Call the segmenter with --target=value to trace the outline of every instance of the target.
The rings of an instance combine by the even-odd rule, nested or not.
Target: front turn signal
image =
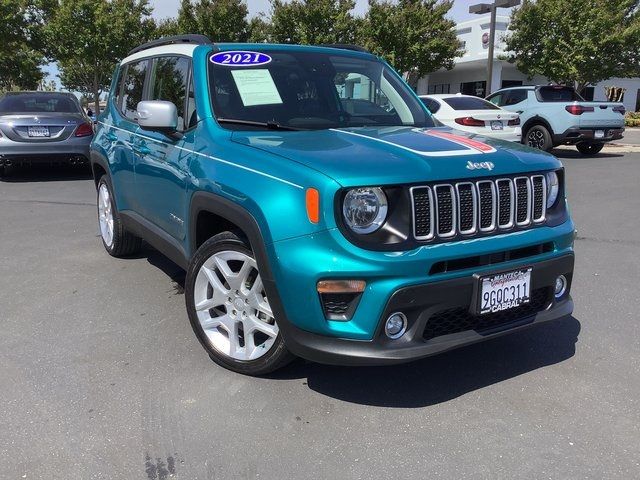
[[[320,215],[319,194],[318,190],[314,188],[310,188],[306,190],[306,210],[308,218],[311,223],[318,224]]]

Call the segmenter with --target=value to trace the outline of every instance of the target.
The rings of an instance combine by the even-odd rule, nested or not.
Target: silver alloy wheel
[[[99,188],[98,199],[98,204],[99,222],[101,235],[104,242],[107,247],[111,247],[113,243],[114,222],[111,201],[109,191],[106,184],[102,183]]]
[[[212,346],[223,354],[237,360],[255,360],[269,351],[274,344],[279,331],[267,299],[255,259],[241,252],[235,251],[221,251],[208,258],[201,267],[197,274],[194,286],[194,303],[198,320]]]

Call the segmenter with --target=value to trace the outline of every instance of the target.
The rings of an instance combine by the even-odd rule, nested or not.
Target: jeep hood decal
[[[407,183],[411,183],[531,172],[560,167],[560,163],[551,155],[532,150],[519,144],[501,141],[444,128],[384,127],[362,127],[343,129],[315,130],[294,132],[236,131],[232,133],[232,140],[300,163],[326,174],[344,186]]]

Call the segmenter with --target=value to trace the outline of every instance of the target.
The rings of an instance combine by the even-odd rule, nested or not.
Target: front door
[[[155,131],[140,129],[134,147],[136,154],[136,183],[137,193],[140,203],[140,213],[148,220],[178,240],[183,240],[185,236],[185,224],[188,207],[186,199],[186,191],[190,154],[187,147],[192,144],[194,133],[189,128],[189,119],[193,116],[191,110],[193,104],[191,90],[189,86],[191,65],[190,58],[175,56],[162,56],[153,60],[148,91],[148,100],[157,100],[170,101],[176,105],[178,113],[178,131],[184,135],[180,138]]]

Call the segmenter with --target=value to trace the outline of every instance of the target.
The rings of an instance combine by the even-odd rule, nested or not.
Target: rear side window
[[[527,90],[511,90],[506,93],[506,97],[503,104],[500,104],[506,106],[515,105],[527,99]]]
[[[459,96],[461,97],[456,97],[444,98],[443,101],[445,102],[455,110],[491,110],[500,109],[497,106],[481,98]]]
[[[137,104],[143,100],[144,87],[148,61],[144,60],[139,62],[128,64],[122,92],[122,101],[121,110],[125,117],[132,120],[137,119]]]
[[[425,105],[432,114],[435,114],[440,108],[440,104],[436,101],[432,99],[426,98],[421,98],[421,99]]]
[[[178,130],[182,131],[188,128],[190,120],[185,113],[187,92],[190,68],[191,64],[190,60],[184,57],[160,57],[155,59],[150,84],[150,100],[159,100],[172,102],[176,106],[178,114]]]
[[[585,101],[572,87],[556,86],[546,86],[538,89],[537,94],[539,101],[544,102],[562,102]]]

